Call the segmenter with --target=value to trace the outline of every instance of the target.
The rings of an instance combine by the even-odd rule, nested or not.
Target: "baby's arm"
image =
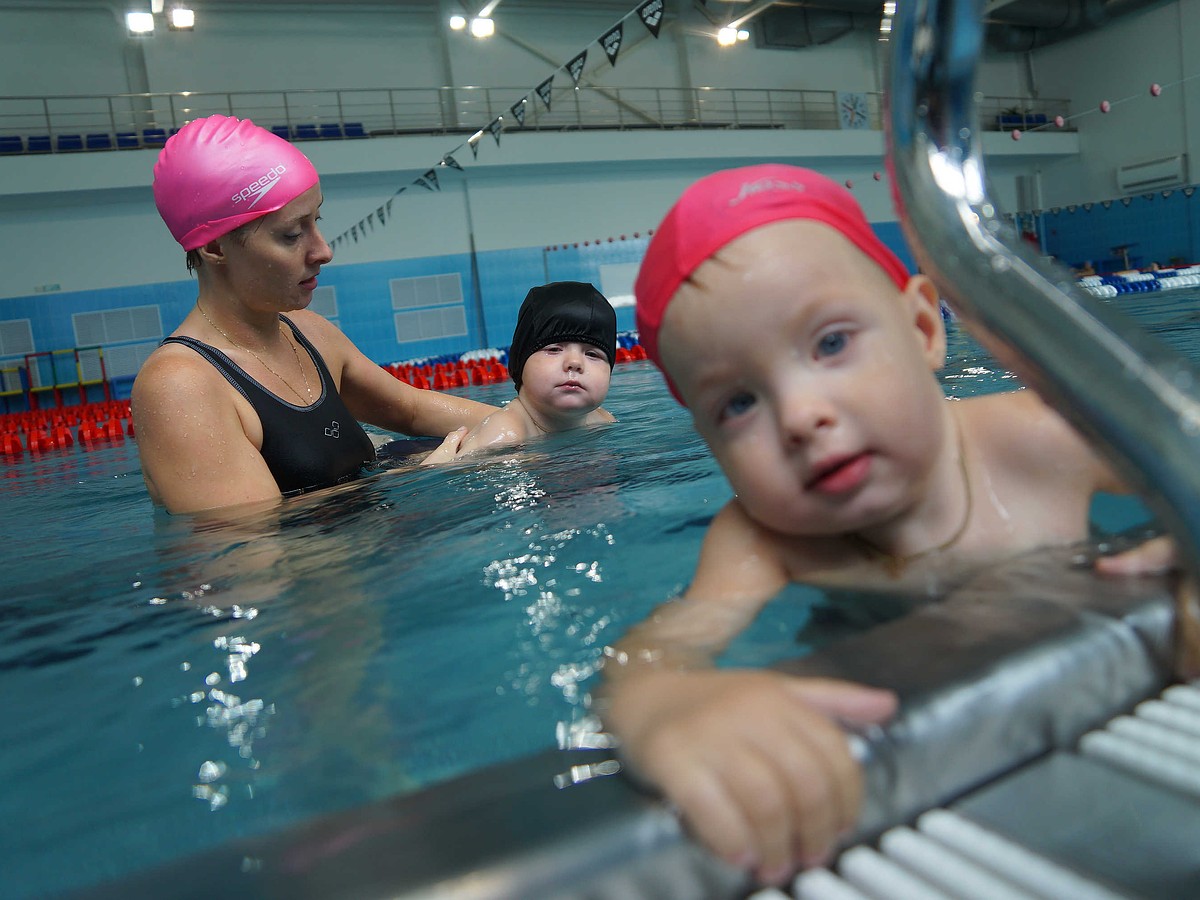
[[[711,661],[789,580],[777,550],[734,501],[718,514],[706,535],[696,576],[685,597],[663,606],[609,652],[600,707],[608,726],[620,740],[623,758],[634,775],[664,793],[679,809],[696,837],[729,863],[754,870],[761,882],[779,883],[799,865],[816,864],[826,856],[838,836],[855,820],[861,796],[861,776],[837,719],[858,725],[883,721],[895,711],[895,697],[889,693],[829,680],[795,678],[771,671],[713,670]]]
[[[772,541],[747,517],[736,500],[726,505],[715,517],[706,533],[693,581],[683,596],[660,606],[646,621],[633,628],[616,646],[615,653],[623,664],[611,674],[616,679],[646,663],[657,667],[685,668],[708,667],[729,641],[747,627],[764,605],[788,583],[788,575]]]

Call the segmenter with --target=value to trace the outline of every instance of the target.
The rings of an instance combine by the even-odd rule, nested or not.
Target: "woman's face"
[[[333,252],[318,228],[319,212],[323,199],[319,183],[294,199],[282,208],[259,219],[221,240],[230,283],[234,290],[248,301],[267,305],[279,311],[302,309],[310,304],[320,268],[332,260]]]

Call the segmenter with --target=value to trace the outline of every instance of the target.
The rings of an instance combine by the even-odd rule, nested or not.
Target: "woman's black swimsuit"
[[[301,407],[287,402],[264,388],[220,350],[190,337],[168,337],[162,343],[177,343],[189,347],[207,359],[254,408],[262,423],[263,439],[261,453],[284,496],[348,481],[359,475],[363,467],[374,461],[375,451],[371,440],[340,398],[322,357],[292,322],[281,315],[299,344],[304,347],[315,366],[321,382],[320,398],[311,406]]]

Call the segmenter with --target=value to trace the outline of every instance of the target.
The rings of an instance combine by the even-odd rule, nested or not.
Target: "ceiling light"
[[[169,25],[170,30],[193,30],[195,22],[195,15],[192,9],[184,7],[175,7],[170,10]]]
[[[165,0],[151,0],[151,13],[157,15],[163,12]]]
[[[749,39],[750,34],[748,30],[744,29],[739,29],[737,32],[737,39],[740,41],[744,41]]]
[[[154,30],[154,21],[152,13],[148,12],[127,12],[126,17],[127,27],[130,35],[135,36],[141,36],[152,34]]]
[[[717,41],[720,46],[732,46],[737,40],[737,29],[727,26],[720,29],[717,34]]]
[[[470,25],[470,33],[477,38],[485,38],[494,35],[495,26],[494,21],[489,18],[478,17],[471,20]]]
[[[466,18],[461,15],[452,15],[449,20],[449,27],[455,31],[460,31],[466,28],[467,22]]]

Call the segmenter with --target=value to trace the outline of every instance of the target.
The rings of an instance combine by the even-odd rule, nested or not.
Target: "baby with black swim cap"
[[[457,455],[519,443],[545,434],[616,421],[601,405],[607,396],[616,352],[616,314],[611,304],[590,282],[556,282],[532,288],[522,302],[509,353],[509,370],[518,392],[516,399],[490,416],[463,437]]]

